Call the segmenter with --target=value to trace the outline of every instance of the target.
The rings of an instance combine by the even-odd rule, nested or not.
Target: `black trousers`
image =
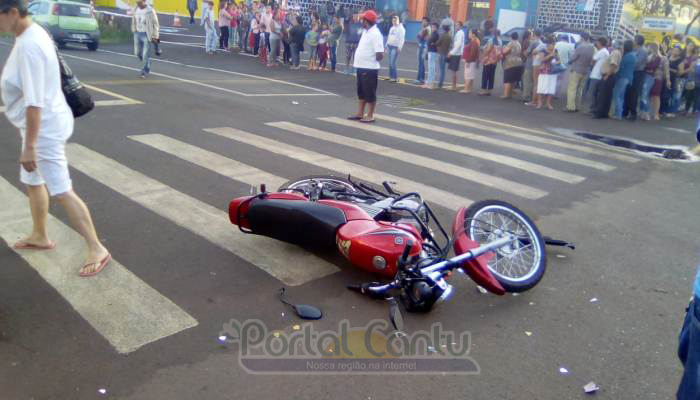
[[[606,79],[601,81],[599,85],[597,98],[596,101],[596,108],[594,116],[597,118],[608,118],[612,101],[612,95],[616,80],[614,75]]]
[[[291,62],[291,51],[289,42],[285,41],[283,41],[283,62],[286,64]]]
[[[194,17],[196,12],[196,8],[195,10],[190,10],[192,9],[188,10],[190,15],[190,24],[194,24],[195,23],[195,19]]]
[[[220,46],[218,46],[222,49],[228,49],[229,45],[229,27],[227,26],[222,26],[224,27],[220,27],[220,39],[219,37]]]
[[[494,86],[495,75],[496,69],[497,64],[491,64],[489,65],[484,65],[482,72],[482,90],[492,90]]]
[[[628,86],[625,95],[625,99],[622,113],[623,117],[632,116],[630,117],[636,118],[637,114],[637,109],[639,97],[642,91],[642,88],[645,76],[645,71],[635,71],[634,74],[632,84]]]
[[[258,34],[254,34],[254,50],[253,54],[256,55],[257,55],[259,51],[260,41],[260,33],[256,33]]]

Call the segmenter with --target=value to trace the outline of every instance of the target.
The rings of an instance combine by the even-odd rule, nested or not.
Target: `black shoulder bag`
[[[56,50],[60,71],[62,91],[71,110],[75,118],[81,117],[91,111],[95,105],[88,91],[80,81],[75,76],[70,68],[57,50]]]

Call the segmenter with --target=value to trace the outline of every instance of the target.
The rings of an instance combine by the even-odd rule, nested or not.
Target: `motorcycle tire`
[[[522,211],[516,207],[506,202],[494,200],[484,200],[472,204],[465,213],[465,231],[471,239],[481,244],[487,243],[500,238],[505,231],[513,232],[521,238],[513,244],[499,248],[490,254],[496,254],[487,263],[489,270],[507,292],[522,292],[532,288],[543,278],[546,268],[546,256],[544,239],[533,221]],[[513,274],[514,264],[519,273]]]
[[[296,189],[303,188],[304,184],[312,180],[324,182],[333,182],[339,185],[345,187],[349,191],[353,193],[361,193],[356,190],[352,184],[347,178],[338,176],[330,175],[311,175],[293,179],[288,181],[277,190],[281,192],[286,190],[285,189],[295,188]]]

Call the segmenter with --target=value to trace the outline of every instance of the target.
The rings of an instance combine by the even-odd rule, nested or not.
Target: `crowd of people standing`
[[[362,26],[359,20],[359,10],[346,10],[342,4],[338,8],[330,1],[324,6],[319,6],[309,12],[309,19],[305,21],[301,14],[298,6],[278,7],[272,2],[255,1],[250,3],[221,2],[218,12],[213,11],[213,1],[205,0],[200,24],[205,28],[205,50],[207,54],[214,54],[218,51],[226,52],[236,47],[241,51],[257,56],[268,66],[276,66],[284,63],[295,69],[300,69],[301,52],[309,52],[308,70],[335,71],[338,61],[337,49],[340,41],[344,38],[347,52],[345,65],[350,65],[354,54],[354,49],[359,42]],[[190,23],[195,24],[194,16],[197,9],[197,0],[189,0]],[[391,45],[400,49],[403,45],[403,36]],[[353,71],[349,67],[347,72]]]
[[[654,120],[698,113],[700,108],[700,68],[697,61],[699,51],[692,40],[648,44],[639,34],[632,40],[611,40],[605,37],[593,38],[584,31],[577,43],[570,43],[567,36],[556,37],[536,29],[519,34],[515,32],[504,40],[491,19],[486,20],[479,29],[467,29],[462,22],[454,22],[449,16],[440,21],[432,21],[426,17],[422,19],[417,37],[418,51],[416,84],[424,88],[439,89],[445,86],[447,71],[451,72],[451,90],[457,90],[458,75],[463,63],[464,93],[473,93],[481,69],[480,96],[492,96],[499,64],[502,70],[503,92],[500,98],[509,99],[518,96],[526,105],[554,110],[553,99],[558,95],[564,99],[564,110],[570,112],[588,111],[596,118],[635,119]],[[205,0],[201,23],[206,30],[205,49],[209,54],[237,47],[242,51],[259,57],[269,67],[287,64],[293,69],[301,69],[301,53],[307,50],[309,57],[307,69],[319,71],[336,71],[338,63],[338,50],[341,40],[345,48],[345,73],[355,73],[353,66],[354,55],[362,33],[361,10],[347,10],[342,6],[336,7],[331,0],[309,11],[307,21],[302,17],[298,6],[276,7],[275,2],[265,3],[256,1],[249,3],[222,2],[216,19],[212,0]],[[390,81],[398,81],[398,57],[406,41],[406,32],[399,15],[393,15],[382,30],[387,54]],[[197,0],[188,0],[192,24]]]
[[[676,40],[675,44],[646,43],[643,36],[638,35],[632,40],[610,40],[604,37],[594,39],[587,33],[581,33],[578,43],[572,44],[563,37],[543,34],[540,30],[526,31],[520,36],[516,31],[504,42],[500,31],[491,28],[489,36],[476,29],[466,30],[461,22],[452,25],[443,21],[439,24],[424,17],[417,38],[418,45],[418,70],[416,82],[426,88],[442,88],[445,80],[445,65],[453,72],[452,89],[456,90],[456,77],[462,59],[464,63],[464,93],[473,93],[479,66],[481,66],[481,88],[478,95],[490,96],[494,88],[497,66],[501,65],[503,73],[503,99],[514,98],[515,88],[520,88],[520,98],[526,105],[554,110],[552,99],[562,91],[565,102],[564,110],[570,112],[586,111],[596,118],[634,119],[655,120],[699,113],[700,107],[700,66],[698,62],[698,49],[692,40]]]

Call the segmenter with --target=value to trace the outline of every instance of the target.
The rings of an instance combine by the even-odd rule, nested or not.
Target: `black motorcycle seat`
[[[319,247],[334,246],[337,229],[347,222],[344,212],[338,208],[309,201],[272,199],[261,199],[252,202],[247,213],[250,228],[253,233],[304,246]]]

